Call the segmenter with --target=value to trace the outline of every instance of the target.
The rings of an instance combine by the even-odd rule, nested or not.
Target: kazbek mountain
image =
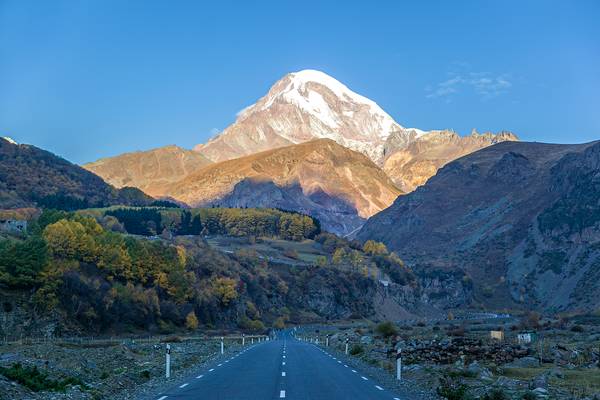
[[[446,163],[471,152],[500,141],[517,139],[513,134],[473,134],[465,138],[449,131],[425,131],[413,128],[406,128],[396,122],[373,101],[354,92],[335,79],[320,71],[304,70],[288,74],[274,84],[265,96],[239,113],[235,122],[205,144],[197,145],[194,152],[170,146],[145,152],[137,152],[100,160],[83,166],[117,187],[128,185],[137,187],[154,196],[173,198],[193,206],[203,205],[278,207],[303,212],[323,219],[324,228],[343,235],[356,230],[365,219],[390,205],[398,194],[406,193],[423,184]],[[327,140],[323,149],[315,148],[314,140]],[[342,183],[338,189],[335,184],[336,180]],[[358,172],[358,166],[366,168]]]
[[[344,147],[329,139],[320,139],[212,164],[167,187],[165,194],[175,199],[194,206],[253,207],[272,207],[302,212],[318,218],[325,229],[340,234],[346,234],[359,228],[367,218],[384,209],[401,193],[380,168],[364,155]]]
[[[407,129],[397,123],[373,101],[354,92],[337,80],[322,72],[314,70],[304,70],[288,74],[274,84],[266,95],[239,113],[236,121],[217,136],[204,144],[197,145],[194,149],[215,162],[227,160],[271,149],[323,138],[332,139],[342,146],[365,154],[378,165],[383,165],[386,145],[403,146],[425,133],[418,129]]]

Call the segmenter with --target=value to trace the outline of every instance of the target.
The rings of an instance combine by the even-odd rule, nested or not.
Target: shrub
[[[355,356],[356,355],[362,354],[364,351],[363,347],[361,345],[357,344],[354,344],[349,350],[349,352],[350,354]]]
[[[572,332],[575,332],[580,333],[585,331],[584,327],[580,325],[574,325],[571,329]]]
[[[50,379],[47,374],[38,370],[36,366],[29,366],[23,367],[19,362],[7,368],[3,367],[0,367],[0,373],[9,379],[17,382],[35,392],[42,391],[55,391],[64,392],[68,386],[79,386],[83,389],[88,389],[88,386],[83,383],[79,378],[69,377],[59,380]]]
[[[392,322],[388,321],[379,324],[376,328],[376,332],[385,338],[388,338],[397,334],[398,332],[396,327]]]
[[[467,400],[471,398],[467,391],[467,387],[463,384],[454,382],[450,378],[446,377],[441,379],[440,385],[437,389],[437,394],[449,400]]]
[[[505,394],[503,390],[496,388],[487,393],[483,396],[482,400],[508,400],[508,396]]]

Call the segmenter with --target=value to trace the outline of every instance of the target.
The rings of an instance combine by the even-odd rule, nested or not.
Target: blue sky
[[[571,143],[600,140],[600,1],[382,1],[346,2],[276,1],[271,2],[183,1],[57,1],[0,0],[0,134],[42,147],[78,163],[133,150],[142,150],[169,144],[191,147],[234,122],[236,112],[260,98],[277,79],[290,72],[308,68],[320,69],[381,105],[400,125],[424,129],[451,128],[464,135],[472,130],[511,130],[527,141]]]

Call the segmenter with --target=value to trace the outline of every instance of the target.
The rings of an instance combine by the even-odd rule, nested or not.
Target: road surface
[[[239,353],[206,368],[196,375],[184,380],[165,392],[150,398],[156,400],[178,400],[191,399],[214,400],[265,400],[278,399],[301,400],[330,400],[341,399],[364,400],[399,400],[400,397],[385,389],[376,382],[365,376],[322,348],[293,338],[287,332],[283,332],[278,339],[260,343],[246,348]]]

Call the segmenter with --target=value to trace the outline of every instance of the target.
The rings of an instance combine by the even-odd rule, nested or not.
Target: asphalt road
[[[239,353],[214,365],[209,366],[198,374],[179,383],[169,390],[154,397],[155,400],[175,400],[192,399],[215,400],[269,400],[273,399],[312,400],[352,399],[357,400],[397,400],[401,398],[388,391],[370,379],[319,347],[293,338],[287,333],[282,333],[278,339],[260,343],[246,348]]]

